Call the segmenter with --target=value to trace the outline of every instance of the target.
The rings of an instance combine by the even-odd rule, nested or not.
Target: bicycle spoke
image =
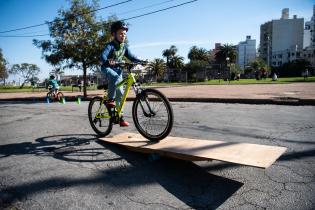
[[[92,99],[89,104],[89,108],[88,112],[90,123],[94,131],[98,134],[104,136],[111,132],[112,127],[112,123],[110,119],[108,111],[106,107],[102,102],[102,99],[98,97],[96,97]]]
[[[165,132],[169,128],[171,119],[170,116],[170,112],[167,107],[166,102],[161,98],[159,94],[154,91],[153,92],[149,92],[144,95],[138,103],[139,108],[137,108],[137,113],[136,111],[137,118],[137,122],[136,127],[137,125],[140,127],[139,131],[141,132],[142,131],[145,135],[150,136],[158,136]]]

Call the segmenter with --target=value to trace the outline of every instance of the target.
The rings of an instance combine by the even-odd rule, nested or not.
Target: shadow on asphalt
[[[100,141],[93,135],[85,134],[73,134],[67,135],[48,136],[37,139],[33,142],[26,142],[3,145],[0,145],[0,158],[7,158],[13,155],[25,155],[46,156],[69,162],[98,162],[117,161],[126,160],[130,165],[122,167],[106,168],[99,175],[87,178],[52,178],[35,182],[30,182],[5,188],[0,191],[0,206],[7,207],[11,205],[18,200],[22,200],[33,194],[46,191],[52,189],[76,186],[88,186],[96,184],[105,185],[109,185],[124,190],[131,186],[135,186],[148,185],[153,183],[157,183],[174,196],[192,208],[197,209],[215,209],[225,202],[234,193],[242,187],[243,183],[211,174],[206,171],[222,169],[236,166],[233,164],[221,164],[207,167],[206,170],[191,162],[173,159],[163,158],[154,161],[150,161],[147,155],[129,151],[127,149]],[[278,160],[285,161],[296,159],[301,159],[315,156],[314,149],[305,151],[285,154]],[[93,156],[98,156],[103,154],[107,151],[117,154],[117,158],[100,158],[90,158]],[[101,147],[94,147],[87,148],[91,141],[98,143]]]
[[[16,104],[42,104],[47,103],[44,99],[38,100],[40,99],[36,100],[38,99],[30,100],[32,99],[28,100],[22,100],[24,99],[19,100],[17,99],[11,100],[2,100],[4,99],[0,100],[0,105],[5,105],[9,104],[7,105]],[[59,102],[55,102],[53,103],[57,103]]]
[[[4,145],[0,145],[0,158],[6,158],[12,155],[22,155],[49,156],[64,161],[85,162],[94,162],[119,161],[124,160],[131,164],[123,167],[104,168],[102,172],[95,176],[87,178],[74,178],[70,177],[45,179],[40,181],[24,183],[19,185],[15,185],[5,188],[0,191],[0,206],[7,207],[13,205],[14,202],[23,200],[32,195],[53,189],[73,187],[74,186],[109,185],[122,190],[127,189],[131,186],[143,186],[157,183],[174,196],[190,207],[196,209],[214,209],[218,207],[222,204],[244,184],[233,180],[213,175],[191,162],[173,159],[163,158],[154,161],[150,161],[147,155],[141,154],[113,145],[108,144],[98,140],[92,135],[73,134],[71,135],[47,136],[35,140],[35,142],[27,142]],[[90,157],[100,155],[106,151],[114,152],[118,157],[112,159],[104,158],[98,159]],[[91,141],[95,141],[102,147],[95,147],[87,148]],[[160,205],[168,205],[164,203]],[[152,195],[153,197],[159,195]]]

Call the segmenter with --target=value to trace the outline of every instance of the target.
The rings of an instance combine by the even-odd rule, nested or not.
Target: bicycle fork
[[[142,110],[145,117],[154,117],[156,114],[152,109],[151,107],[147,96],[146,93],[141,93],[142,95],[140,99],[140,106]]]

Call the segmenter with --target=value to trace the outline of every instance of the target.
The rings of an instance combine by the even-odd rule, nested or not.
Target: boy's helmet
[[[120,29],[124,29],[124,30],[128,31],[128,27],[126,23],[122,21],[118,21],[114,22],[111,26],[111,33],[114,33]]]
[[[54,75],[50,75],[50,79],[55,79],[55,76]]]

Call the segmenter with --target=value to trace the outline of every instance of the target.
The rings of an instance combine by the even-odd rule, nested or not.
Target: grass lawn
[[[238,81],[225,81],[221,79],[222,80],[211,80],[203,82],[187,83],[182,83],[178,82],[174,83],[169,83],[165,82],[159,83],[152,83],[151,85],[143,84],[145,86],[164,87],[162,86],[194,85],[224,85],[228,84],[237,85],[260,84],[286,84],[298,82],[315,82],[315,76],[311,77],[308,77],[305,81],[303,77],[278,78],[278,81],[272,81],[270,77],[265,80],[247,79],[241,79]],[[44,88],[37,88],[33,89],[32,87],[25,87],[22,89],[18,88],[20,87],[12,86],[0,86],[0,93],[21,92],[48,92],[48,90]],[[60,89],[62,91],[72,91],[72,87],[70,86],[61,86]],[[96,86],[92,86],[87,88],[87,90],[97,90]],[[73,90],[73,91],[77,91],[79,90],[76,86]]]

